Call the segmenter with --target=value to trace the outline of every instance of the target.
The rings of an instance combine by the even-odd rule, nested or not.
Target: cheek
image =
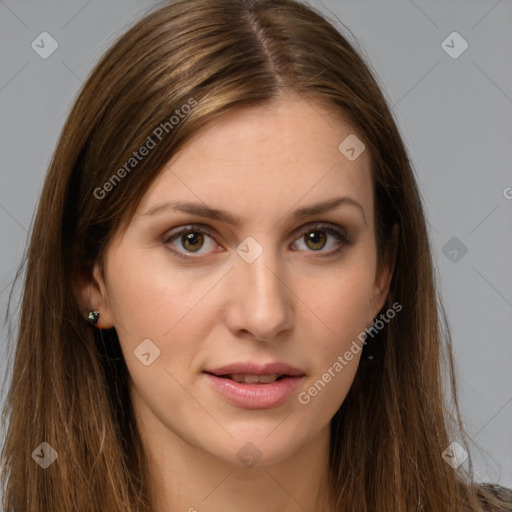
[[[336,341],[337,346],[344,341],[350,340],[362,330],[371,319],[371,303],[374,291],[374,269],[371,261],[366,261],[361,257],[354,255],[351,264],[342,265],[334,271],[330,272],[327,278],[319,282],[303,281],[303,287],[296,292],[301,297],[305,297],[305,302],[314,316],[321,320],[320,325],[315,320],[315,324],[325,327],[330,339]]]
[[[309,339],[315,339],[314,352],[306,344],[303,349],[309,352],[309,361],[312,372],[298,395],[298,406],[300,411],[302,407],[319,424],[327,423],[340,407],[350,389],[358,367],[362,351],[362,333],[369,319],[369,309],[373,288],[372,267],[362,264],[348,267],[332,276],[317,292],[311,295],[308,304],[321,322],[316,319],[310,323],[304,316],[304,329],[309,330]]]
[[[174,314],[179,308],[178,298],[180,294],[178,283],[174,282],[156,267],[134,256],[129,259],[117,259],[118,263],[112,267],[109,298],[111,310],[117,330],[125,331],[135,338],[157,336],[172,327]]]
[[[311,308],[321,320],[321,322],[316,321],[310,324],[309,330],[315,325],[314,332],[309,335],[316,340],[314,353],[311,354],[315,361],[316,379],[338,360],[338,356],[348,355],[347,361],[343,363],[343,372],[336,372],[336,387],[341,390],[349,387],[353,376],[357,367],[361,351],[357,348],[362,346],[361,334],[364,330],[369,319],[368,315],[371,288],[367,280],[360,279],[354,272],[345,279],[332,280],[329,285],[324,287]],[[327,375],[325,380],[330,380]]]
[[[141,251],[124,248],[124,253],[130,254],[130,258],[121,258],[121,252],[111,254],[109,274],[109,296],[110,306],[122,350],[134,388],[144,404],[164,404],[164,408],[179,412],[188,399],[183,387],[190,387],[191,377],[189,373],[191,360],[200,347],[200,338],[191,326],[195,325],[194,314],[201,309],[201,298],[212,286],[212,278],[194,280],[187,273],[171,270],[169,263],[165,261],[165,255],[158,260]]]
[[[154,248],[138,249],[124,248],[123,252],[131,257],[121,257],[121,251],[112,254],[111,260],[109,298],[112,313],[114,317],[114,323],[118,322],[120,326],[133,336],[162,338],[170,334],[179,321],[193,309],[194,305],[206,291],[209,283],[202,279],[194,280],[190,270],[178,271],[172,268],[164,250],[155,252]]]
[[[141,370],[139,362],[134,357],[134,352],[148,338],[157,348],[146,342],[148,346],[159,355],[151,365],[152,369],[168,369],[182,381],[188,379],[187,371],[194,356],[200,350],[204,332],[208,331],[210,318],[208,312],[209,296],[215,297],[216,286],[226,269],[220,269],[216,272],[194,269],[179,270],[171,265],[165,251],[129,249],[125,247],[122,254],[130,254],[130,258],[121,257],[121,252],[111,252],[109,276],[109,296],[110,306],[116,328],[128,367],[136,372]]]
[[[302,329],[309,333],[308,338],[315,339],[315,350],[311,353],[311,367],[315,369],[308,386],[320,379],[318,394],[323,396],[314,402],[330,403],[329,410],[337,409],[351,386],[361,355],[364,330],[371,318],[371,305],[374,291],[375,275],[375,260],[370,242],[352,252],[335,269],[331,269],[328,276],[320,281],[308,280],[300,280],[301,286],[297,293],[300,297],[304,297],[310,311],[305,311],[302,321]],[[304,344],[304,350],[308,351],[308,346]]]
[[[351,339],[359,333],[369,319],[368,314],[373,288],[367,273],[359,273],[354,272],[338,282],[336,287],[334,282],[326,291],[324,310],[328,312],[328,320],[333,327],[332,328],[339,336],[343,340]]]

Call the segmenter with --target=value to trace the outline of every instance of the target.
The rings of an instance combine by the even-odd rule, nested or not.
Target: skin
[[[349,391],[359,362],[360,352],[305,406],[298,401],[298,392],[307,391],[352,344],[385,304],[393,267],[378,267],[373,217],[374,213],[369,151],[350,162],[337,148],[341,141],[356,131],[331,109],[288,95],[265,106],[233,110],[199,132],[165,166],[143,198],[127,229],[112,239],[105,256],[103,276],[96,264],[92,281],[82,289],[85,307],[100,310],[102,327],[116,327],[131,379],[130,392],[149,465],[150,490],[156,512],[169,510],[198,511],[291,512],[307,510],[328,511],[325,503],[330,421]],[[201,371],[237,361],[282,361],[301,369],[306,375],[298,390],[283,404],[271,409],[247,410],[227,402],[208,383]],[[157,204],[178,200],[204,203],[242,217],[239,226],[168,209],[144,215]],[[344,195],[360,203],[364,213],[350,203],[298,221],[291,217],[294,209]],[[211,232],[188,243],[179,235],[171,242],[165,242],[178,228],[193,223],[211,227]],[[254,262],[248,264],[235,250],[248,235],[254,238],[264,250]],[[151,339],[161,354],[147,367],[132,353],[143,339]],[[262,453],[259,463],[246,468],[236,454],[249,441]],[[310,228],[318,220],[346,232],[352,242],[333,254],[341,242],[320,228]],[[319,238],[316,242],[303,239],[309,227]],[[197,259],[186,261],[173,253],[171,248]]]

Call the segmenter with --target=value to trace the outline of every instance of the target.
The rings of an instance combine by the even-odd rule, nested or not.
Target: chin
[[[296,453],[305,439],[300,439],[296,432],[304,430],[297,427],[291,432],[287,429],[281,432],[277,432],[281,427],[276,422],[270,428],[254,425],[251,429],[245,424],[235,431],[227,429],[233,436],[220,445],[217,443],[209,450],[212,455],[223,460],[229,464],[233,464],[240,468],[265,467],[284,462]]]

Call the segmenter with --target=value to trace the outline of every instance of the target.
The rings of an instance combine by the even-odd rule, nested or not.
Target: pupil
[[[325,244],[325,236],[326,235],[319,231],[313,231],[306,235],[306,243],[311,242],[315,245],[320,243],[320,247],[312,247],[315,249],[322,249]],[[321,235],[318,234],[322,233]]]
[[[198,244],[198,239],[200,244],[202,237],[203,236],[195,232],[189,232],[188,234],[184,235],[184,247],[185,247],[190,250],[195,251],[199,249],[201,247],[192,248],[186,246]]]

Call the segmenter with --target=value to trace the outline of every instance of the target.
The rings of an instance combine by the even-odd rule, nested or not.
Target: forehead
[[[294,206],[322,201],[340,195],[351,196],[363,205],[369,216],[372,212],[371,160],[367,150],[351,162],[338,147],[348,137],[357,136],[349,123],[332,107],[303,99],[284,98],[263,106],[240,108],[226,113],[204,127],[189,140],[161,171],[141,201],[137,212],[146,211],[156,204],[170,200],[201,201],[211,206],[237,212],[245,212],[260,220],[264,216],[278,216]]]

